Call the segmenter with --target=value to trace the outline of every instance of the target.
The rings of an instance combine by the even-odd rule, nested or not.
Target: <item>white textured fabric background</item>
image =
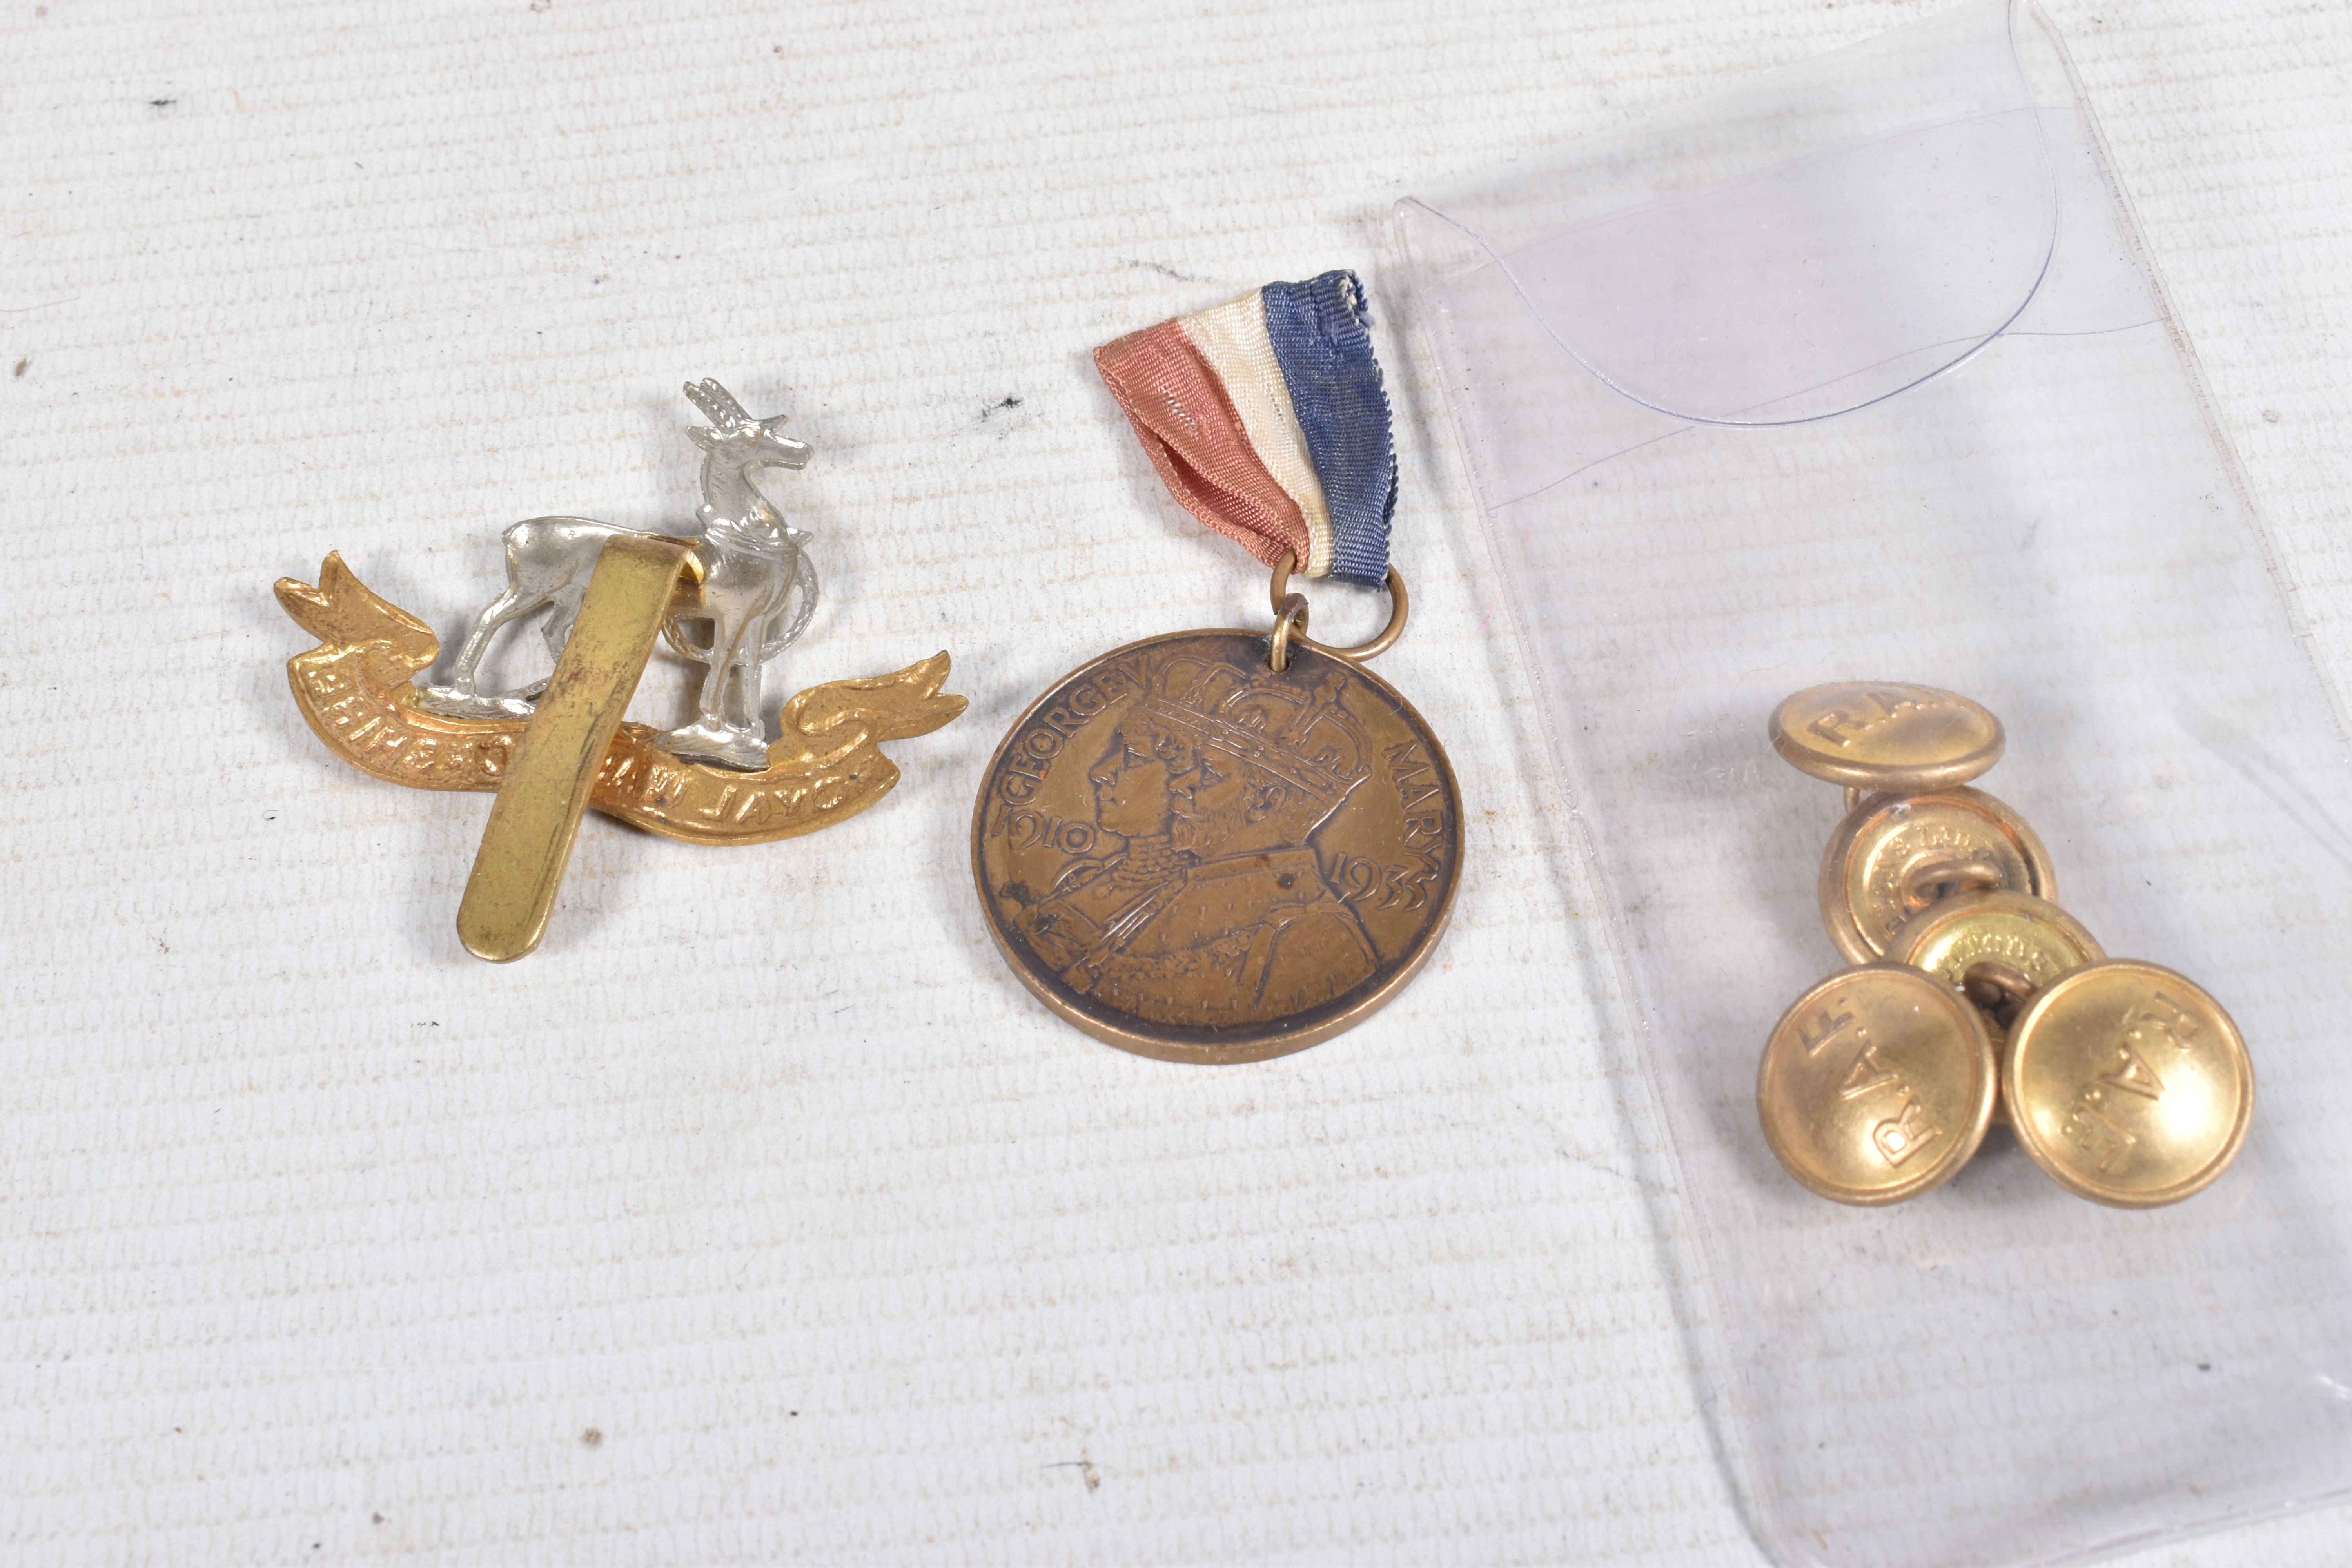
[[[1399,558],[1416,586],[1416,627],[1381,666],[1441,727],[1472,805],[1472,862],[1448,945],[1402,1002],[1341,1040],[1271,1065],[1204,1071],[1129,1058],[1054,1021],[997,963],[967,880],[970,795],[1003,723],[1068,666],[1138,635],[1264,618],[1264,574],[1168,503],[1086,360],[1093,343],[1265,280],[1380,261],[1372,226],[1395,198],[1924,15],[1912,0],[1594,0],[1594,4],[923,5],[5,4],[0,20],[0,500],[14,558],[0,641],[7,1019],[0,1129],[0,1537],[17,1561],[1758,1561],[1709,1444],[1550,856],[1570,818],[1521,728],[1464,489],[1410,418]],[[829,595],[808,640],[779,664],[786,689],[953,649],[967,719],[893,750],[907,777],[881,807],[807,840],[713,853],[589,823],[547,948],[505,969],[467,960],[449,926],[488,798],[397,790],[331,760],[287,697],[282,661],[308,644],[268,595],[336,547],[373,585],[452,636],[499,584],[498,530],[545,511],[677,524],[697,500],[681,380],[712,374],[820,449],[770,489],[817,542]],[[2337,689],[2352,682],[2345,407],[2352,402],[2352,19],[2338,5],[2062,0],[2054,8]],[[2149,1563],[2342,1562],[2352,1507],[2160,1548]],[[1340,636],[1379,611],[1326,590],[1318,631]],[[684,674],[666,665],[637,713],[674,715]]]

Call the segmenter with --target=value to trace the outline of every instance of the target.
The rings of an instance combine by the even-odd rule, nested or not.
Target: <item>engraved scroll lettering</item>
[[[781,739],[769,748],[767,767],[758,772],[735,772],[682,760],[659,747],[659,732],[639,723],[625,723],[603,762],[589,803],[601,812],[667,837],[709,844],[753,843],[798,836],[841,821],[879,800],[900,776],[877,742],[936,731],[964,711],[966,699],[941,691],[950,665],[943,652],[890,675],[826,683],[797,692],[782,708]],[[437,658],[438,643],[425,623],[368,590],[337,554],[328,555],[315,587],[287,577],[275,586],[281,606],[320,644],[288,662],[295,701],[315,733],[338,756],[379,779],[416,787],[446,790],[496,790],[526,721],[443,717],[416,706],[410,681]]]

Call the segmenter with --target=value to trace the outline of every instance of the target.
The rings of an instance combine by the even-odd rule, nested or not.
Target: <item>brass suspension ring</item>
[[[1307,602],[1303,595],[1294,593],[1286,595],[1281,602],[1280,614],[1270,641],[1269,664],[1276,672],[1286,671],[1290,661],[1292,642],[1307,642],[1303,634],[1308,616]]]
[[[1280,659],[1274,665],[1278,670],[1287,665],[1287,646],[1294,643],[1347,662],[1364,662],[1391,647],[1402,635],[1409,616],[1409,598],[1402,575],[1392,563],[1388,570],[1384,584],[1391,599],[1391,613],[1386,626],[1372,639],[1351,647],[1337,647],[1315,641],[1303,635],[1307,619],[1303,597],[1289,593],[1288,583],[1296,565],[1295,552],[1286,552],[1274,567],[1269,598],[1279,619],[1276,633]],[[1295,621],[1290,618],[1289,600],[1300,599]]]

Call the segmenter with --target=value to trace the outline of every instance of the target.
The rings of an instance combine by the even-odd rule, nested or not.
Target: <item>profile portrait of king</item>
[[[1310,840],[1372,772],[1370,741],[1339,702],[1349,678],[1336,671],[1313,687],[1267,672],[1180,656],[1155,671],[1087,772],[1099,830],[1126,841],[1118,853],[1074,862],[1019,919],[1029,945],[1076,994],[1150,1021],[1214,1026],[1279,1019],[1340,996],[1375,973],[1379,958],[1360,921],[1328,883]]]

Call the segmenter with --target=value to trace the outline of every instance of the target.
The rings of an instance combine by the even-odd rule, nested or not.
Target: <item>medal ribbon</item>
[[[1376,586],[1385,580],[1398,477],[1390,408],[1368,330],[1370,316],[1361,286],[1352,271],[1335,270],[1301,283],[1275,282],[1234,300],[1117,339],[1094,351],[1097,367],[1173,497],[1213,530],[1238,542],[1270,566],[1289,552],[1302,574]]]

